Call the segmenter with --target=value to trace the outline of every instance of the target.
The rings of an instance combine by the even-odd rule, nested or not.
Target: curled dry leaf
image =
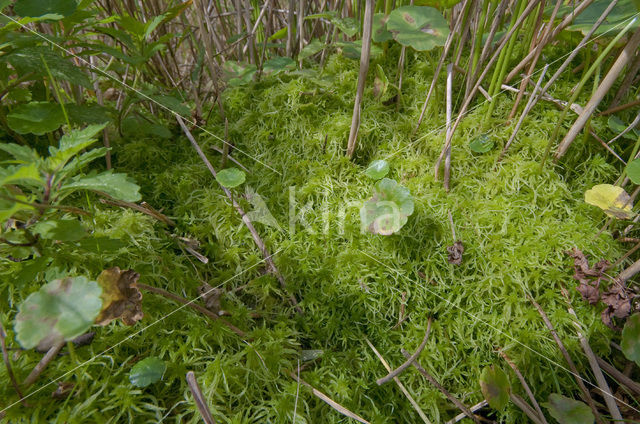
[[[591,304],[596,304],[600,298],[599,286],[602,279],[607,277],[604,274],[605,270],[609,267],[610,263],[605,260],[601,260],[592,267],[590,267],[587,259],[583,252],[575,247],[566,253],[574,259],[574,273],[573,277],[580,282],[577,289],[581,294],[583,298]]]
[[[214,288],[207,283],[203,283],[203,285],[198,288],[198,290],[203,299],[205,303],[206,308],[215,313],[218,314],[221,312],[221,300],[224,290],[220,288]]]
[[[102,292],[103,307],[96,321],[98,325],[106,325],[113,320],[120,318],[125,325],[133,325],[143,318],[142,305],[142,294],[136,285],[140,275],[133,270],[122,271],[119,267],[113,267],[102,272],[97,280],[98,284],[102,287]]]
[[[609,290],[602,294],[601,299],[607,306],[602,312],[601,316],[604,323],[611,328],[615,330],[622,330],[613,324],[612,318],[614,317],[622,319],[630,315],[632,308],[633,293],[623,284],[614,281]]]
[[[460,265],[462,261],[462,255],[464,252],[464,247],[461,241],[457,241],[451,246],[447,246],[448,256],[448,262],[456,265]]]

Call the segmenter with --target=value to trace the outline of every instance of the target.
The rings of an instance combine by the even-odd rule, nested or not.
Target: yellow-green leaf
[[[631,210],[633,206],[630,197],[623,188],[609,184],[601,184],[593,187],[585,193],[585,202],[591,205],[599,207],[609,216],[621,219],[630,219],[635,215]]]

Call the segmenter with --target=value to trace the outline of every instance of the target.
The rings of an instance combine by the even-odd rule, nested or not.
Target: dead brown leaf
[[[573,277],[580,282],[576,289],[580,292],[583,298],[591,304],[596,304],[600,298],[599,288],[601,280],[607,278],[604,274],[605,270],[611,265],[608,261],[604,260],[599,261],[592,267],[590,267],[587,259],[583,252],[575,247],[566,253],[574,259],[574,273]]]
[[[464,247],[461,241],[457,241],[451,246],[447,246],[447,250],[449,254],[448,257],[448,262],[456,265],[460,265],[462,261],[462,255],[464,251]]]
[[[219,288],[214,288],[205,282],[203,285],[198,288],[199,292],[203,299],[205,303],[206,308],[215,313],[220,315],[221,309],[221,299],[224,293],[225,293],[223,289]]]
[[[103,308],[95,323],[99,325],[106,325],[113,320],[120,318],[125,325],[133,325],[138,321],[142,319],[144,315],[142,309],[142,294],[136,285],[140,275],[133,270],[122,271],[119,267],[113,267],[102,272],[97,279],[98,284],[102,287]]]

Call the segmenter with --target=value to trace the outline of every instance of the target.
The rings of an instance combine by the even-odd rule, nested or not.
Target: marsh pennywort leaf
[[[96,280],[102,289],[102,309],[99,315],[96,319],[96,324],[104,326],[116,319],[120,318],[124,324],[131,326],[143,318],[142,305],[142,294],[136,285],[140,275],[133,270],[122,270],[118,267],[114,267],[103,271]]]
[[[396,41],[404,46],[411,47],[418,51],[427,51],[439,46],[443,46],[449,33],[449,26],[447,21],[437,9],[431,7],[417,6],[403,6],[392,11],[387,22],[387,28],[391,33]]]
[[[548,402],[541,404],[548,409],[551,416],[561,424],[591,424],[596,420],[590,408],[585,403],[557,394],[553,393],[549,395]]]
[[[392,32],[388,31],[386,25],[388,20],[388,16],[386,16],[382,13],[374,14],[373,20],[372,37],[372,41],[378,43],[385,42],[393,39]]]
[[[48,240],[52,240],[66,242],[79,240],[83,238],[88,234],[79,221],[75,219],[68,219],[66,220],[46,220],[38,222],[37,224],[33,226],[33,233],[39,234],[41,238]]]
[[[628,163],[626,167],[626,171],[627,175],[631,181],[635,184],[640,184],[640,158],[638,158]]]
[[[406,224],[408,217],[414,212],[414,202],[409,190],[396,182],[397,181],[388,178],[384,178],[375,185],[373,197],[364,204],[360,211],[362,227],[375,234],[386,235],[390,235],[399,231]]]
[[[507,376],[501,368],[493,365],[484,368],[481,374],[479,382],[483,395],[491,407],[496,410],[501,410],[505,407],[509,400],[510,392],[510,384]]]
[[[166,363],[157,357],[147,357],[134,365],[130,371],[129,380],[134,386],[142,388],[149,386],[151,384],[161,380],[166,369]]]
[[[60,191],[76,190],[81,189],[105,193],[114,198],[130,202],[135,202],[140,200],[141,196],[139,192],[140,188],[136,183],[125,174],[114,173],[110,170],[100,174],[87,176],[81,176],[75,179],[71,182],[63,185],[60,189]]]
[[[65,16],[63,17],[69,16],[74,13],[77,7],[77,4],[75,0],[17,0],[14,5],[14,12],[18,15],[24,17],[37,17],[48,14],[55,14]]]
[[[22,134],[27,134],[32,133],[37,135],[41,135],[58,129],[65,121],[64,115],[59,104],[46,102],[33,102],[17,106],[7,116],[7,122],[10,128],[17,133]]]
[[[469,144],[471,150],[476,153],[485,153],[489,151],[493,148],[494,144],[493,140],[491,138],[488,134],[481,134],[473,139]]]
[[[624,326],[622,333],[621,348],[626,358],[640,365],[640,313],[636,313],[628,318]]]
[[[54,280],[44,286],[38,291],[29,295],[19,307],[15,322],[16,337],[21,346],[27,350],[37,346],[45,350],[57,342],[71,340],[85,332],[92,324],[100,311],[102,303],[100,296],[102,291],[96,281],[89,281],[86,277],[80,276]]]
[[[638,0],[622,0],[617,3],[601,25],[595,31],[594,36],[605,35],[608,37],[613,37],[619,33],[624,27],[639,11],[637,7]],[[579,31],[584,35],[591,29],[593,25],[602,15],[604,11],[610,4],[610,0],[597,0],[592,3],[581,13],[574,18],[571,25],[566,29],[569,31]],[[570,14],[574,9],[571,5],[567,4],[560,8],[558,13],[558,17]],[[636,28],[640,25],[640,21],[636,21],[631,28]]]
[[[633,206],[630,197],[623,188],[609,184],[600,184],[585,192],[585,202],[591,205],[596,206],[603,210],[609,216],[621,219],[630,219],[635,215],[631,210]]]
[[[223,187],[228,188],[233,188],[238,186],[244,183],[246,177],[244,172],[234,167],[224,169],[218,172],[215,178]]]
[[[389,165],[387,161],[383,160],[374,160],[365,171],[365,175],[372,179],[376,180],[380,180],[388,174],[389,170]]]

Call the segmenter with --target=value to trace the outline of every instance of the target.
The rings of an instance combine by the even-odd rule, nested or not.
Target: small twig
[[[452,233],[453,242],[455,243],[457,240],[456,236],[455,227],[453,220],[451,211],[449,209],[448,212],[448,217]]]
[[[423,422],[427,424],[431,424],[431,423],[424,413],[420,407],[410,394],[406,388],[401,382],[398,377],[394,377],[393,379],[396,383],[400,389],[407,398],[411,404],[423,421]],[[379,352],[368,339],[364,339],[389,373],[392,369]]]
[[[530,405],[522,398],[515,394],[511,393],[510,396],[511,401],[525,413],[531,420],[535,424],[544,424]]]
[[[401,301],[400,310],[399,314],[398,321],[392,328],[392,330],[393,330],[399,327],[406,319],[407,318],[405,308],[406,310],[406,291],[401,292]]]
[[[583,381],[580,377],[576,366],[558,335],[553,325],[540,305],[529,295],[530,300],[536,308],[553,337],[568,365],[582,393],[582,397],[590,407],[596,418],[597,423],[604,423],[597,409],[596,405]]]
[[[640,383],[633,380],[613,366],[601,358],[596,356],[598,363],[604,371],[612,376],[617,382],[626,387],[640,396]]]
[[[161,222],[169,226],[176,226],[175,222],[163,214],[151,207],[144,201],[142,206],[132,202],[124,201],[112,198],[101,198],[100,201],[101,203],[124,208],[129,208],[137,211],[152,217]]]
[[[247,338],[246,334],[235,326],[211,311],[195,303],[175,294],[159,288],[147,285],[143,283],[137,283],[138,288],[154,293],[187,306],[205,315],[215,321],[219,321],[242,338]]]
[[[87,216],[91,216],[91,214],[81,209],[74,207],[69,206],[55,205],[33,202],[29,202],[1,194],[0,193],[0,198],[5,200],[12,201],[18,203],[27,205],[43,211],[47,209],[53,209],[65,211],[76,214],[81,215]]]
[[[216,424],[216,420],[212,416],[208,406],[206,402],[202,392],[197,382],[195,375],[192,371],[188,371],[186,375],[186,380],[195,402],[198,409],[199,410],[205,424]]]
[[[473,413],[487,406],[489,404],[488,403],[485,399],[477,404],[469,408]],[[455,424],[460,421],[466,417],[466,414],[462,413],[460,413],[455,417],[447,422],[446,424]]]
[[[299,398],[300,380],[299,382],[300,368],[300,359],[298,359],[297,362],[297,375],[298,379],[296,389],[296,394],[294,406],[293,417],[293,424],[295,424],[297,416],[297,407]]]
[[[426,370],[417,363],[417,361],[412,361],[411,363],[424,377],[444,395],[469,418],[473,420],[474,422],[479,423],[480,421],[471,411],[471,410],[457,399],[441,385],[436,381],[434,377],[429,374]],[[403,349],[401,349],[402,354],[408,359],[411,357],[408,352]]]
[[[534,407],[536,412],[540,419],[543,423],[548,424],[548,423],[534,395],[520,371],[516,365],[503,350],[499,349],[498,352],[502,357],[508,364],[512,369],[516,375]]]
[[[9,356],[6,345],[6,334],[3,326],[0,321],[0,344],[2,351],[3,358],[5,365],[7,369],[7,373],[12,384],[15,390],[18,395],[23,406],[29,407],[28,403],[24,400],[24,396],[18,384],[12,369]]]
[[[53,359],[55,359],[62,348],[65,345],[64,341],[57,343],[50,348],[40,361],[34,368],[22,384],[22,387],[25,389],[29,387],[37,380],[40,375],[46,368]]]
[[[371,424],[367,420],[350,411],[346,408],[333,400],[323,393],[318,390],[314,388],[308,383],[301,378],[289,371],[287,371],[290,377],[302,384],[312,389],[313,394],[319,398],[330,406],[335,410],[345,416],[353,419],[363,424]]]
[[[415,361],[422,351],[426,345],[428,338],[430,332],[432,319],[431,320],[431,316],[428,321],[427,328],[425,335],[421,343],[413,355],[410,356],[407,361],[394,370],[390,372],[386,376],[381,378],[376,381],[377,384],[380,385],[384,384],[390,381],[395,377],[399,375],[400,373],[411,365],[413,361]]]
[[[560,287],[567,303],[569,312],[575,319],[574,323],[580,343],[586,355],[597,382],[599,388],[602,393],[608,409],[612,417],[616,421],[623,421],[622,417],[610,388],[599,366],[596,358],[588,342],[582,333],[581,328],[577,321],[577,316],[571,305],[568,293],[564,287]]]

